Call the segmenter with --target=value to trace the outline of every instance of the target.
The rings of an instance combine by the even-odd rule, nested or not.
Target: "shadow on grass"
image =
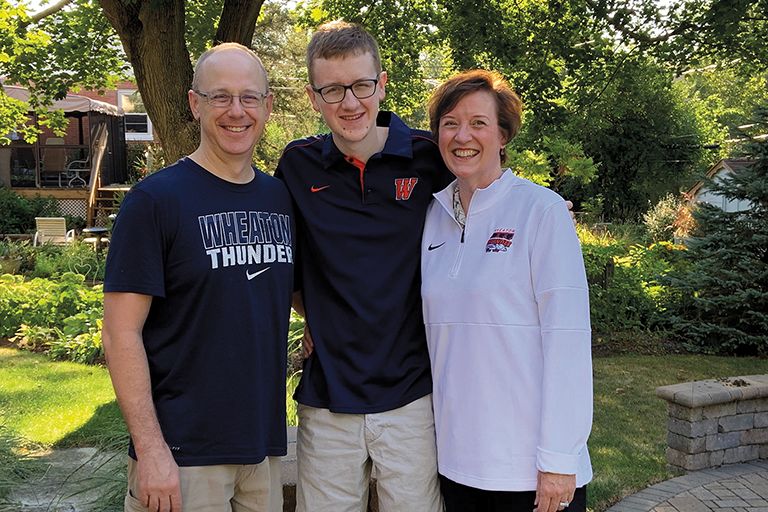
[[[128,437],[126,428],[116,400],[98,406],[91,418],[83,425],[65,436],[55,443],[54,448],[64,448],[88,446],[110,451],[122,451],[127,453]]]

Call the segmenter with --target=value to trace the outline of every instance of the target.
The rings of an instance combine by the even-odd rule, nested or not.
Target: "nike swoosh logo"
[[[310,190],[314,193],[321,191],[330,187],[330,185],[326,185],[324,186],[317,187],[315,186],[311,186]]]
[[[430,244],[428,247],[428,251],[431,251],[436,249],[444,245],[447,242],[442,242],[441,244],[435,245]]]
[[[252,274],[246,269],[246,276],[249,281],[253,279],[257,276],[268,270],[269,270],[270,266],[266,268]]]

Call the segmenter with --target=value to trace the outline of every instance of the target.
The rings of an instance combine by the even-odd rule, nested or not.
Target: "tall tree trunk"
[[[199,141],[199,127],[192,117],[188,104],[187,92],[191,86],[193,69],[185,39],[185,0],[98,0],[104,13],[120,37],[125,52],[132,66],[137,85],[148,114],[162,144],[168,162],[172,162],[194,151]],[[249,45],[263,0],[248,2],[241,0],[226,0],[216,38],[221,34],[225,41],[235,41]]]
[[[265,0],[229,0],[225,1],[215,37],[214,43],[229,42],[237,42],[246,46],[250,47],[252,43],[254,31],[257,19],[264,1]]]

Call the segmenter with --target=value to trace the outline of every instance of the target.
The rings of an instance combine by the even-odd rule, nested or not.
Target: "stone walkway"
[[[607,512],[757,512],[768,512],[768,460],[757,460],[751,462],[692,472],[652,486],[624,499],[612,507]]]

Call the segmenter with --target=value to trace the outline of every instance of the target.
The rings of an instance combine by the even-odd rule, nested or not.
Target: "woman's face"
[[[453,109],[440,117],[438,143],[441,155],[450,171],[459,179],[471,181],[479,187],[485,187],[498,177],[500,169],[500,149],[505,145],[505,138],[499,126],[496,103],[492,93],[485,91],[477,91],[464,96]]]

